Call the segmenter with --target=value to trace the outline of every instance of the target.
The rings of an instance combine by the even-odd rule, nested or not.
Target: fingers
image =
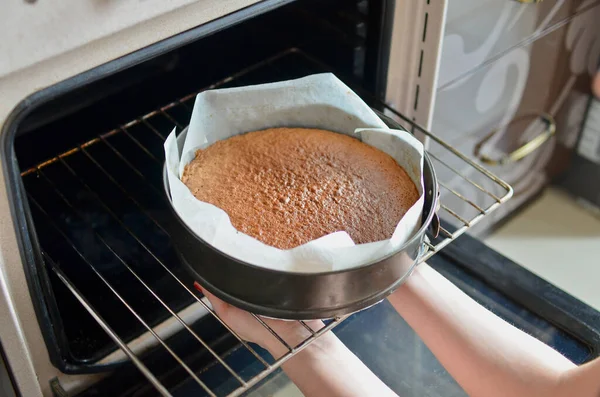
[[[196,281],[195,280],[193,285],[195,289],[204,294],[203,287],[202,289],[201,285]]]
[[[223,313],[230,306],[221,300],[205,289],[196,281],[194,283],[194,288],[203,294],[210,302],[214,310],[218,313]]]
[[[596,75],[593,81],[593,91],[596,97],[599,98],[600,98],[600,70]]]

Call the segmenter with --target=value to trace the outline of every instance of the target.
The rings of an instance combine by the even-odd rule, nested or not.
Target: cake
[[[225,211],[236,229],[269,245],[282,249],[290,249],[336,231],[346,231],[357,245],[390,238],[401,218],[419,198],[417,188],[405,170],[389,155],[350,136],[319,129],[293,128],[272,128],[239,135],[223,140],[197,151],[196,156],[184,169],[182,180],[197,199],[214,205]]]

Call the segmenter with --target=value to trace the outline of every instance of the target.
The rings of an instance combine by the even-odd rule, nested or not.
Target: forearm
[[[283,365],[283,370],[302,392],[306,397],[321,396],[359,397],[372,396],[383,397],[396,395],[359,360],[333,333],[329,332],[315,341]],[[276,346],[268,350],[276,357],[282,355],[283,351]]]
[[[515,328],[481,306],[428,266],[423,263],[403,286],[390,296],[389,300],[399,313],[417,333],[442,364],[470,396],[530,396],[539,395],[550,396],[556,391],[562,375],[575,365],[545,344]]]

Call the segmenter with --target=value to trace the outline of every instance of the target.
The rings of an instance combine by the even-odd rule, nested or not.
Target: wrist
[[[421,277],[423,272],[425,271],[424,267],[429,267],[426,262],[421,264],[417,265],[412,272],[405,280],[389,297],[391,299],[398,295],[404,294],[407,290],[411,289],[412,285]]]
[[[412,310],[412,306],[418,301],[424,289],[427,289],[427,280],[432,270],[426,263],[419,264],[413,272],[401,286],[388,297],[388,300],[399,314],[402,316],[406,315],[405,311]]]
[[[300,352],[297,354],[307,357],[314,356],[330,350],[332,343],[338,338],[330,331],[327,332],[313,341]],[[273,338],[274,340],[269,342],[264,348],[277,360],[289,352],[288,348],[275,338]],[[303,328],[306,333],[302,332],[295,333],[294,335],[290,335],[282,336],[291,347],[295,348],[311,336],[308,331]]]

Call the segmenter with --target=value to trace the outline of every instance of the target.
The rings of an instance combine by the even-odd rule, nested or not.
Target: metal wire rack
[[[187,331],[235,380],[237,386],[227,392],[227,396],[239,396],[264,379],[296,354],[340,323],[345,318],[336,318],[316,330],[305,322],[299,322],[306,331],[306,338],[298,344],[292,344],[277,333],[268,323],[258,316],[253,317],[272,334],[286,350],[285,354],[271,362],[262,357],[256,349],[241,338],[214,312],[206,299],[185,282],[168,266],[153,251],[118,215],[108,202],[103,201],[100,192],[66,160],[75,153],[82,155],[121,191],[128,196],[146,219],[166,233],[161,223],[148,208],[131,194],[130,188],[117,180],[109,169],[95,157],[92,148],[102,145],[147,184],[147,177],[120,148],[110,141],[112,136],[121,136],[144,153],[153,162],[162,166],[161,155],[146,144],[148,136],[131,132],[135,127],[159,142],[163,142],[168,132],[157,127],[155,121],[161,119],[182,129],[189,119],[193,105],[193,100],[200,90],[129,122],[23,172],[22,177],[33,176],[46,182],[60,199],[80,220],[85,222],[85,217],[68,196],[63,193],[47,168],[58,163],[83,185],[86,193],[97,199],[104,211],[160,265],[181,288],[181,292],[192,297],[196,311],[207,313],[217,319],[262,366],[262,370],[249,378],[242,376],[191,327],[191,322],[199,316],[190,317],[171,308],[168,302],[145,281],[145,274],[119,253],[101,233],[95,232],[97,238],[118,261],[169,314],[169,321],[176,325],[176,329]],[[395,118],[414,134],[423,134],[429,142],[428,152],[434,162],[442,191],[440,210],[455,228],[453,232],[442,226],[438,237],[431,236],[427,243],[428,251],[421,260],[426,260],[458,237],[509,199],[512,194],[510,186],[434,135],[394,110],[384,105],[388,114]],[[72,241],[73,237],[62,228],[40,199],[28,191],[29,204],[45,217],[55,231],[72,244],[78,256],[142,326],[151,341],[150,345],[162,347],[185,371],[206,395],[213,396],[218,394],[167,344],[169,333],[164,333],[159,326],[152,326],[143,318],[114,285]],[[260,82],[262,75],[272,79],[285,79],[328,70],[326,66],[297,49],[290,49],[214,84],[205,89]],[[170,396],[171,392],[153,373],[140,357],[142,351],[124,340],[89,301],[83,288],[70,279],[48,252],[43,252],[44,259],[55,274],[121,350],[121,361],[131,360],[161,395]],[[296,66],[291,75],[285,65],[291,62]],[[451,205],[452,199],[460,201],[461,205]],[[460,180],[460,188],[454,188],[456,180]],[[148,183],[150,190],[161,189]]]

